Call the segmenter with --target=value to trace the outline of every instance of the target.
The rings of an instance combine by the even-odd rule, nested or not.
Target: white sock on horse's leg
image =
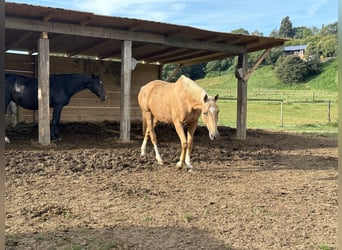
[[[185,158],[185,164],[186,162],[187,169],[192,169],[193,168],[190,162],[190,157],[188,153],[188,151]]]
[[[157,146],[155,143],[154,147],[155,153],[156,154],[156,158],[158,162],[159,165],[163,165],[163,162]]]
[[[146,138],[144,138],[141,148],[141,156],[144,156],[146,153],[146,148],[148,139]]]

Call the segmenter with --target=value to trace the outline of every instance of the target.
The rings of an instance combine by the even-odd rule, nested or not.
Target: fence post
[[[331,101],[329,98],[328,103],[328,122],[331,122]]]
[[[284,124],[283,123],[283,99],[280,103],[280,108],[281,122],[281,126],[282,128]]]

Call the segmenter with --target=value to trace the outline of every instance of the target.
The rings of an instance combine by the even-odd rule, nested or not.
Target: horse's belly
[[[25,98],[16,98],[18,99],[14,99],[14,102],[18,105],[26,109],[33,110],[38,110],[38,102],[37,100],[33,100],[33,99],[28,100]]]
[[[162,114],[156,113],[152,114],[154,115],[154,119],[160,122],[167,123],[172,123],[172,117],[169,115]]]

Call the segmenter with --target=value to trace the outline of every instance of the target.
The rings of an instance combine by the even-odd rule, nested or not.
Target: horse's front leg
[[[187,147],[187,143],[186,136],[184,130],[183,124],[180,122],[175,122],[174,124],[175,128],[180,140],[181,144],[181,154],[179,160],[176,165],[179,168],[181,168],[183,165],[185,158]]]
[[[195,123],[191,124],[188,126],[187,139],[187,147],[186,151],[185,162],[187,166],[187,169],[191,171],[193,168],[190,161],[190,156],[192,151],[193,145],[193,139],[195,131],[197,127],[198,122],[196,121]]]
[[[51,125],[51,139],[54,140],[61,140],[59,133],[59,128],[60,118],[63,106],[59,105],[61,106],[55,106],[53,109],[53,115]]]

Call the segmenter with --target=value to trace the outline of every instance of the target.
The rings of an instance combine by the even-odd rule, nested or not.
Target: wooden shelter
[[[236,67],[236,76],[238,80],[237,131],[237,138],[246,139],[247,87],[247,81],[250,75],[266,56],[272,47],[283,45],[285,39],[210,31],[190,27],[143,20],[97,15],[92,13],[6,2],[5,7],[5,47],[6,51],[25,51],[26,55],[6,53],[6,71],[19,73],[38,77],[40,87],[43,92],[41,104],[39,108],[39,124],[45,127],[44,132],[48,129],[49,118],[48,95],[48,77],[50,73],[91,73],[100,74],[108,94],[108,99],[105,104],[101,104],[87,92],[83,92],[73,98],[71,104],[65,108],[62,114],[62,121],[79,120],[120,120],[121,127],[120,138],[125,142],[130,141],[130,123],[132,119],[140,119],[140,112],[136,99],[139,87],[148,81],[160,78],[161,66],[167,63],[173,63],[181,65],[188,65],[236,56],[238,56],[238,63]],[[252,69],[247,69],[247,53],[264,50],[263,54]],[[38,140],[43,144],[50,144],[49,137],[40,133],[43,137]],[[23,111],[24,120],[35,119],[33,115]]]

